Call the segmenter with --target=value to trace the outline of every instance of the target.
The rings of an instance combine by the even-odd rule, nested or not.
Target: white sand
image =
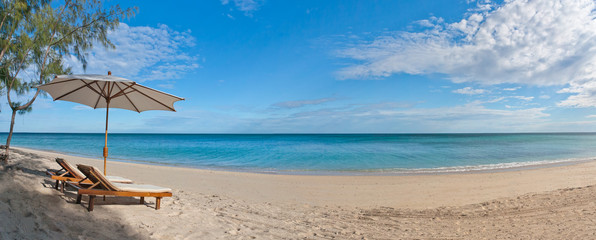
[[[15,148],[7,171],[0,171],[0,239],[25,238],[35,239],[40,238],[61,239],[94,238],[219,239],[337,238],[342,239],[451,238],[593,238],[596,233],[596,189],[590,186],[596,184],[596,161],[568,166],[508,172],[412,176],[295,176],[214,171],[112,162],[108,162],[108,174],[121,176],[132,179],[137,183],[158,185],[174,189],[173,198],[164,198],[161,210],[153,210],[154,198],[146,199],[146,205],[139,205],[137,199],[108,197],[105,203],[99,197],[93,212],[86,212],[86,196],[81,205],[74,203],[76,196],[72,190],[63,194],[53,189],[53,182],[43,173],[46,168],[59,168],[53,159],[59,156],[74,164],[81,163],[93,165],[101,169],[104,161],[20,148]]]

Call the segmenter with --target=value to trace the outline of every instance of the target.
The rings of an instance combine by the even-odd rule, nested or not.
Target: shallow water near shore
[[[270,173],[297,174],[337,174],[341,175],[398,174],[417,174],[486,171],[517,168],[528,168],[545,165],[559,165],[590,160],[596,156],[596,133],[535,133],[513,134],[121,134],[115,133],[108,136],[109,160],[116,161],[126,161],[197,168]],[[12,142],[13,146],[60,152],[86,157],[101,158],[104,134],[43,133],[14,133]],[[5,132],[1,137],[6,138]]]

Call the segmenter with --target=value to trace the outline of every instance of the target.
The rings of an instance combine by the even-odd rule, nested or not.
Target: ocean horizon
[[[150,133],[112,133],[108,134],[109,161],[115,161],[219,170],[288,174],[338,174],[342,175],[448,173],[483,171],[492,171],[566,164],[591,160],[596,158],[596,133],[457,133],[385,134],[218,134]],[[14,133],[11,146],[50,151],[91,158],[102,159],[104,133]],[[0,133],[1,137],[5,140],[8,133]]]

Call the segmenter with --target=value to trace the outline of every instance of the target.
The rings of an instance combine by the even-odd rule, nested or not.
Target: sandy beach
[[[469,239],[540,238],[554,239],[569,238],[593,238],[596,233],[596,162],[536,169],[488,173],[401,176],[331,176],[285,175],[216,171],[116,162],[108,162],[108,174],[131,178],[137,183],[158,185],[174,189],[172,198],[163,198],[161,210],[154,210],[155,198],[148,198],[143,206],[134,198],[109,198],[97,201],[94,212],[87,212],[85,207],[88,199],[84,196],[82,204],[75,204],[76,194],[72,189],[62,193],[52,188],[54,183],[44,172],[49,168],[58,169],[54,157],[64,158],[73,164],[82,163],[99,167],[103,165],[102,160],[85,158],[22,148],[14,148],[9,163],[0,174],[0,239],[147,239],[421,239]]]

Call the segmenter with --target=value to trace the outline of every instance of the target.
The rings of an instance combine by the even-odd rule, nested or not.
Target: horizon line
[[[408,133],[407,132],[401,133],[393,132],[384,133],[372,132],[336,133],[311,133],[307,132],[303,133],[181,133],[173,132],[169,133],[163,132],[118,132],[108,133],[108,135],[113,134],[137,134],[141,135],[145,134],[149,134],[194,135],[445,135],[454,134],[452,135],[461,134],[461,135],[468,134],[472,134],[476,135],[483,134],[596,134],[594,131],[581,132],[577,131],[564,131],[558,132],[553,132],[443,132],[445,133],[437,132],[436,133],[430,132]],[[101,134],[105,134],[105,132],[13,132],[13,134]],[[0,132],[0,134],[7,134],[10,132]]]

